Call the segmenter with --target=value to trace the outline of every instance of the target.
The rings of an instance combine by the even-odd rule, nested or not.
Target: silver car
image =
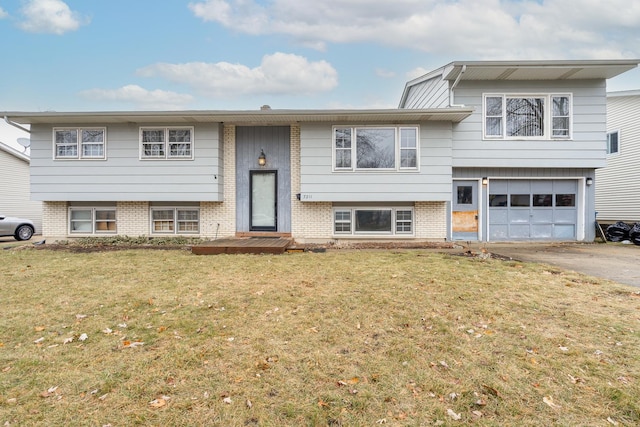
[[[22,218],[11,217],[0,214],[0,237],[5,236],[13,236],[17,240],[29,240],[33,235],[35,231],[34,223],[30,220]]]

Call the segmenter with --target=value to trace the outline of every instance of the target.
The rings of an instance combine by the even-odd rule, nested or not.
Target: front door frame
[[[277,218],[278,208],[278,175],[277,170],[250,170],[249,185],[249,222],[250,220],[249,229],[250,231],[273,232],[277,232],[278,216]],[[254,201],[254,176],[259,175],[273,175],[274,179],[273,186],[274,184],[273,193],[273,225],[266,226],[264,225],[253,225]]]

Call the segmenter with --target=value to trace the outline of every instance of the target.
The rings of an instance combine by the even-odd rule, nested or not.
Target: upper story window
[[[418,142],[419,138],[417,126],[383,127],[366,127],[334,127],[333,135],[334,157],[334,170],[339,171],[368,170],[418,170]]]
[[[140,159],[184,159],[189,160],[193,159],[193,141],[194,127],[168,127],[166,128],[146,127],[140,129]]]
[[[568,94],[536,94],[528,95],[506,94],[485,94],[483,106],[484,126],[484,138],[489,139],[569,139],[571,135],[572,113],[572,97]]]
[[[106,128],[54,128],[54,133],[55,159],[105,159]]]
[[[615,154],[619,152],[619,131],[615,131],[607,133],[607,154]]]

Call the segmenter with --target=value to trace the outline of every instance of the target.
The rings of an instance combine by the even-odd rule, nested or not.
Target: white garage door
[[[488,189],[488,203],[489,237],[490,241],[511,240],[576,240],[577,226],[578,180],[495,180],[490,181]]]

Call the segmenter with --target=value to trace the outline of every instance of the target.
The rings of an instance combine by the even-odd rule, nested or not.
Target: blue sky
[[[275,108],[396,108],[406,81],[455,60],[594,59],[640,58],[640,2],[623,0],[342,0],[0,0],[0,38],[4,41],[0,79],[0,111],[79,111],[218,109],[256,109],[265,103]],[[609,81],[608,90],[640,89],[640,70],[634,70]],[[0,141],[7,143],[16,140],[4,124],[0,128]]]

